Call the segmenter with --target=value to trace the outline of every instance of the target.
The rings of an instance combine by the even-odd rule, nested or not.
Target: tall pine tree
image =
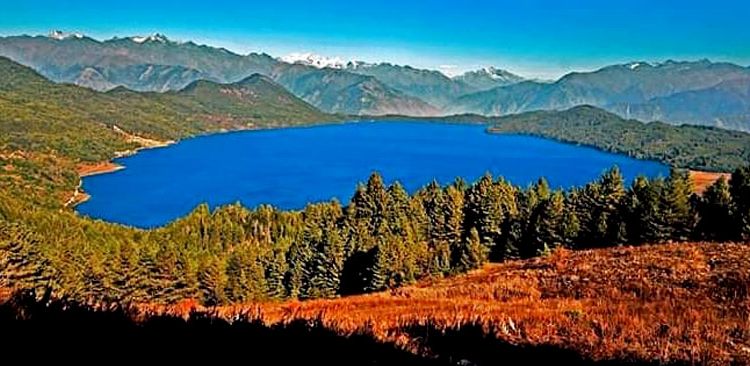
[[[734,235],[737,239],[744,240],[750,240],[750,166],[737,168],[731,177],[730,184],[730,191],[732,199],[732,214],[735,228]]]
[[[717,181],[706,189],[703,193],[698,202],[699,221],[697,225],[697,235],[702,239],[716,241],[725,241],[733,239],[734,223],[731,214],[732,199],[729,187],[724,177],[720,177]]]

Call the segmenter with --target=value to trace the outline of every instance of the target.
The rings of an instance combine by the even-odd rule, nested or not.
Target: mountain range
[[[83,35],[54,32],[47,36],[18,36],[0,37],[0,55],[31,67],[54,82],[70,83],[102,91],[123,87],[136,91],[164,92],[181,90],[197,80],[205,80],[220,83],[235,83],[255,74],[263,75],[324,112],[351,115],[375,115],[396,114],[416,116],[431,116],[470,113],[497,116],[536,110],[563,110],[579,105],[593,105],[627,117],[647,121],[658,120],[675,124],[684,123],[717,126],[746,131],[750,130],[750,68],[705,60],[694,61],[636,62],[607,66],[594,71],[570,73],[553,82],[528,80],[504,70],[490,67],[451,77],[438,71],[415,68],[410,66],[323,58],[312,54],[297,54],[289,57],[275,58],[263,53],[237,54],[225,49],[172,40],[160,34],[112,39],[101,41]]]
[[[566,109],[578,105],[594,105],[626,114],[629,106],[647,104],[657,100],[682,93],[700,91],[706,95],[715,93],[710,91],[721,83],[746,79],[750,74],[750,69],[728,63],[714,63],[707,60],[690,62],[667,61],[663,63],[653,64],[642,62],[608,66],[593,72],[567,74],[553,83],[542,83],[529,81],[460,97],[451,109],[455,112],[467,112],[491,115],[502,115],[534,110],[553,110]],[[681,122],[677,119],[686,117],[667,113],[662,116],[669,122]],[[696,106],[684,105],[684,112]]]

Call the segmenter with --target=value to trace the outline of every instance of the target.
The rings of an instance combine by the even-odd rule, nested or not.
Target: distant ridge
[[[236,82],[256,73],[266,75],[306,101],[328,112],[352,114],[383,114],[394,113],[418,115],[437,114],[439,109],[413,96],[404,94],[375,79],[370,79],[345,71],[282,62],[262,53],[240,55],[227,50],[188,42],[175,42],[160,33],[148,36],[136,36],[99,41],[86,37],[68,37],[22,36],[0,37],[0,54],[21,63],[32,67],[51,80],[58,82],[72,83],[100,90],[107,90],[121,85],[133,90],[146,91],[162,91],[182,89],[192,81],[203,79],[226,83]]]
[[[449,113],[475,113],[497,116],[537,110],[561,110],[580,105],[594,105],[617,113],[625,117],[634,117],[647,121],[658,119],[677,124],[685,123],[721,126],[742,130],[750,130],[750,121],[736,121],[736,116],[746,114],[748,110],[743,107],[732,109],[714,109],[707,113],[702,113],[708,110],[700,105],[708,104],[715,92],[710,92],[722,83],[748,79],[750,75],[750,69],[728,63],[716,63],[706,60],[680,62],[669,60],[656,64],[637,62],[608,66],[592,72],[567,74],[552,84],[528,81],[459,97],[449,109]],[[694,101],[679,103],[672,99],[671,107],[654,112],[655,104],[664,103],[671,95],[701,91]],[[733,119],[734,123],[730,126],[719,121]],[[742,99],[742,93],[732,96],[733,100]]]
[[[572,72],[553,82],[543,82],[528,80],[500,68],[490,67],[468,72],[451,78],[438,71],[421,69],[406,65],[349,61],[304,53],[279,59],[263,53],[237,54],[227,50],[187,41],[175,41],[162,34],[135,36],[98,41],[82,34],[54,31],[48,36],[20,36],[0,37],[0,54],[35,69],[50,80],[84,86],[98,90],[107,90],[121,86],[134,90],[163,92],[181,90],[197,79],[222,83],[234,83],[256,73],[265,75],[308,103],[325,112],[352,115],[374,115],[436,116],[468,113],[495,116],[538,110],[561,110],[580,105],[593,105],[627,117],[648,121],[656,119],[675,124],[689,123],[750,131],[750,110],[747,106],[747,93],[731,85],[750,78],[750,68],[727,63],[707,60],[650,62],[642,60],[607,66],[591,72]]]

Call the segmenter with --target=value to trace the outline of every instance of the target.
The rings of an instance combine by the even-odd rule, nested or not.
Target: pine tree
[[[443,273],[447,272],[459,262],[461,257],[460,251],[463,245],[464,237],[463,229],[464,221],[464,214],[463,210],[464,204],[464,193],[453,184],[445,190],[445,199],[442,206],[442,213],[444,217],[444,232],[443,237],[448,246],[447,250],[448,258],[445,258],[445,254],[441,254],[441,266]],[[446,259],[449,261],[445,264]]]
[[[311,263],[313,272],[310,279],[310,290],[307,295],[314,298],[325,297],[336,297],[340,292],[341,278],[345,259],[344,254],[344,243],[337,229],[332,227],[325,232],[320,244],[312,259]]]
[[[578,237],[580,229],[580,221],[576,213],[575,206],[578,199],[577,195],[578,191],[574,189],[569,194],[565,195],[564,204],[564,211],[562,221],[562,228],[563,246],[570,249],[574,247],[575,241]]]
[[[415,280],[423,270],[420,266],[419,259],[424,258],[427,254],[426,244],[415,241],[414,236],[410,230],[403,235],[397,235],[394,233],[386,232],[378,238],[378,244],[372,254],[372,259],[368,267],[368,280],[367,291],[374,291],[399,286],[405,283],[409,283]]]
[[[399,182],[394,182],[387,190],[388,195],[385,203],[384,218],[388,224],[388,230],[393,233],[400,234],[407,230],[406,226],[407,222],[402,218],[407,217],[411,214],[411,211],[410,197],[403,187]]]
[[[365,286],[364,291],[369,292],[379,291],[384,289],[388,286],[389,272],[389,268],[388,257],[386,251],[387,250],[384,245],[379,245],[371,249],[372,250],[368,253],[369,263],[367,270],[367,283]]]
[[[244,302],[265,299],[267,292],[264,269],[259,262],[257,248],[253,245],[248,243],[235,247],[227,259],[226,264],[226,284],[224,290],[226,299],[231,302]]]
[[[220,259],[208,257],[202,263],[198,273],[198,284],[202,303],[207,306],[214,306],[222,304],[226,302],[225,289],[227,283],[227,279],[224,266]]]
[[[658,243],[668,241],[672,234],[672,228],[669,216],[664,213],[667,209],[665,196],[668,189],[667,184],[661,177],[650,181],[644,177],[637,177],[634,181],[623,204],[622,210],[628,236],[628,241],[633,244]]]
[[[539,256],[549,252],[550,250],[563,245],[564,241],[564,233],[563,222],[565,206],[563,193],[558,191],[551,195],[549,195],[540,202],[529,218],[529,222],[524,241],[524,245],[521,254],[525,257]]]
[[[198,290],[197,265],[189,259],[187,254],[178,251],[174,243],[162,243],[156,255],[156,268],[152,271],[153,285],[156,299],[161,302],[172,303],[185,299],[196,298],[199,296]]]
[[[49,281],[48,262],[39,252],[39,240],[33,233],[19,225],[0,222],[0,288],[18,288],[42,290],[47,286]]]
[[[178,281],[176,277],[178,272],[177,267],[177,252],[172,246],[168,245],[162,247],[157,253],[155,258],[156,262],[155,268],[152,277],[154,279],[153,300],[168,303],[174,302],[179,295],[173,296],[178,293],[177,284]]]
[[[432,181],[428,186],[418,192],[417,195],[420,200],[427,219],[427,237],[429,248],[431,254],[430,263],[430,273],[446,273],[450,268],[450,245],[447,238],[447,229],[446,216],[443,211],[446,205],[443,191],[436,181]]]
[[[384,214],[389,201],[388,193],[382,178],[378,173],[374,172],[369,178],[367,183],[364,187],[360,186],[352,199],[351,208],[354,214],[355,218],[364,221],[368,230],[372,233],[379,227],[384,218]]]
[[[84,257],[82,261],[75,264],[70,268],[81,272],[81,276],[79,286],[73,293],[67,294],[72,296],[72,298],[80,302],[91,304],[106,302],[112,300],[107,291],[106,281],[107,271],[103,252],[95,252],[84,253]]]
[[[308,267],[314,254],[312,249],[304,239],[300,238],[293,243],[289,250],[288,263],[289,272],[288,272],[285,286],[290,297],[295,298],[303,298],[306,296],[304,287],[305,285],[305,280],[308,276]]]
[[[601,179],[602,194],[601,219],[605,223],[606,229],[604,232],[604,242],[613,245],[621,244],[627,242],[626,233],[624,229],[624,220],[621,214],[621,200],[625,197],[626,191],[624,185],[624,179],[618,167],[614,167],[604,174]]]
[[[476,228],[479,234],[481,242],[490,249],[491,256],[495,259],[501,259],[508,252],[507,248],[497,245],[502,243],[503,229],[507,220],[518,214],[514,188],[503,180],[493,181],[491,175],[486,174],[466,191],[465,218],[466,228]]]
[[[343,212],[338,202],[334,202],[308,205],[304,212],[304,228],[301,241],[305,243],[304,246],[310,249],[305,262],[302,266],[302,278],[299,296],[303,298],[328,297],[336,296],[340,290],[340,284],[345,258],[345,244],[338,226],[343,219]]]
[[[486,174],[475,183],[467,190],[466,197],[466,210],[465,214],[467,225],[476,229],[480,237],[480,240],[488,246],[494,246],[495,242],[500,234],[501,223],[503,219],[502,213],[495,209],[493,203],[498,199],[495,194],[493,178],[490,174]]]
[[[732,199],[732,214],[735,228],[733,237],[745,241],[750,240],[750,166],[737,168],[731,177],[730,184],[730,191]]]
[[[288,296],[288,292],[285,286],[284,281],[287,271],[286,261],[285,259],[284,252],[275,250],[266,257],[265,276],[267,287],[267,297],[273,299],[281,299]]]
[[[376,245],[376,239],[379,234],[378,229],[387,229],[389,225],[382,225],[390,198],[383,182],[382,178],[377,172],[371,174],[366,185],[359,185],[346,211],[346,221],[345,225],[348,233],[346,240],[346,253],[361,252],[367,252]]]
[[[664,214],[671,231],[670,234],[671,239],[681,241],[687,240],[694,228],[696,220],[691,203],[691,197],[693,193],[693,184],[687,172],[673,169],[667,182],[667,190],[664,196],[665,207]]]
[[[482,244],[477,230],[473,228],[469,231],[469,235],[461,249],[460,253],[461,253],[460,259],[457,268],[461,271],[465,271],[478,268],[483,264],[486,263],[489,250],[486,246]]]
[[[623,225],[624,219],[621,215],[621,201],[625,196],[625,191],[623,178],[618,168],[614,167],[606,172],[595,182],[589,183],[579,193],[579,204],[576,210],[576,214],[580,221],[580,229],[578,241],[579,246],[586,248],[620,244],[627,240]]]
[[[107,293],[111,296],[112,300],[121,303],[127,303],[135,301],[144,297],[139,292],[138,282],[142,279],[138,277],[143,276],[143,271],[138,262],[139,256],[133,243],[126,241],[120,244],[119,250],[112,259],[114,265],[110,266],[112,270],[107,272],[113,278],[108,283]]]
[[[724,241],[731,240],[734,227],[731,212],[732,200],[729,186],[724,177],[720,177],[716,182],[707,188],[700,198],[698,202],[699,221],[696,230],[701,239],[716,241]]]
[[[138,302],[144,302],[153,301],[157,296],[159,289],[159,287],[154,275],[158,272],[156,256],[149,248],[142,248],[139,252],[138,261],[136,265],[135,275],[133,279],[133,301]]]

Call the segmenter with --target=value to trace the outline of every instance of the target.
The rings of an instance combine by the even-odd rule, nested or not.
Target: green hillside
[[[177,139],[195,134],[223,129],[260,128],[325,121],[335,119],[317,110],[265,77],[253,76],[234,84],[220,84],[204,81],[195,82],[182,91],[166,93],[139,93],[120,88],[104,93],[71,85],[52,83],[30,69],[0,57],[0,150],[50,152],[76,160],[97,161],[111,158],[114,152],[134,148],[133,144],[126,142],[114,126],[129,133],[158,140]]]
[[[325,120],[330,118],[303,100],[293,95],[269,78],[259,74],[254,74],[238,82],[231,84],[221,84],[209,81],[195,81],[180,91],[156,96],[167,103],[207,115],[219,114],[235,119],[238,123],[257,124],[264,127],[271,125],[279,126]]]
[[[616,115],[591,106],[580,106],[564,111],[543,111],[531,112],[491,119],[494,124],[491,128],[493,132],[530,134],[578,144],[593,146],[608,151],[626,154],[638,158],[658,160],[677,167],[714,171],[731,171],[746,164],[750,159],[750,134],[711,127],[686,125],[676,126],[658,122],[644,123],[634,120],[626,120]]]

